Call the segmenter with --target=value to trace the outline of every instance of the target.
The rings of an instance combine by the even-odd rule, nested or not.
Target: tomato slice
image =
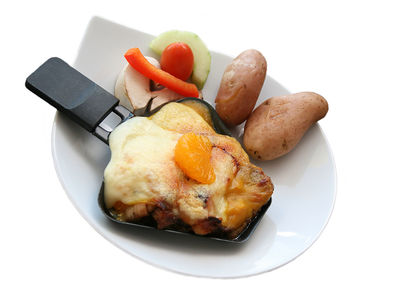
[[[160,66],[161,64],[161,69],[169,73],[182,80],[186,81],[190,76],[193,70],[194,59],[192,51],[190,47],[186,43],[180,42],[174,42],[167,46],[162,52]]]

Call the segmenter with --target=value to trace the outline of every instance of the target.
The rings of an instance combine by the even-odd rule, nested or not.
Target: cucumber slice
[[[211,56],[209,51],[199,36],[191,32],[174,30],[172,30],[163,33],[154,39],[150,44],[150,48],[156,53],[161,56],[162,52],[170,44],[176,42],[183,42],[189,45],[192,50],[194,58],[193,72],[191,76],[192,80],[196,85],[198,89],[202,89],[208,76],[210,70],[211,60]]]

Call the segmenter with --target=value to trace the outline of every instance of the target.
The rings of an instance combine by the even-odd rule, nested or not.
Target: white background
[[[272,272],[237,280],[237,282],[313,282],[364,281],[399,282],[400,226],[399,138],[400,78],[400,9],[395,6],[395,1],[275,1],[271,3],[260,1],[121,1],[68,1],[61,3],[54,1],[5,2],[0,8],[0,78],[2,94],[1,129],[1,185],[0,282],[131,282],[160,280],[170,282],[202,282],[210,279],[188,277],[151,266],[121,251],[98,234],[79,214],[67,197],[58,181],[53,165],[50,144],[51,129],[55,110],[27,91],[24,86],[25,78],[48,57],[57,56],[68,62],[73,62],[87,23],[94,14],[155,35],[170,29],[181,29],[195,32],[204,40],[210,49],[234,56],[248,48],[258,48],[268,60],[268,74],[293,92],[309,90],[322,94],[330,104],[329,114],[320,123],[331,145],[336,161],[338,180],[338,192],[334,212],[325,230],[315,244],[296,260]]]

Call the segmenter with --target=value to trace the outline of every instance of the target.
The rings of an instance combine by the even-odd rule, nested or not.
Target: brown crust
[[[218,236],[229,239],[236,238],[249,224],[259,212],[259,210],[253,212],[253,216],[247,219],[236,229],[226,229],[222,224],[221,219],[214,217],[210,217],[198,221],[195,224],[189,225],[174,213],[172,207],[163,201],[154,201],[155,205],[147,204],[126,205],[120,202],[117,202],[110,211],[114,218],[121,221],[143,224],[155,227],[158,229],[171,229],[184,232],[191,232],[200,235]],[[259,180],[256,186],[260,187],[264,187],[265,194],[269,195],[268,200],[272,194],[274,187],[269,176],[262,175],[266,177]],[[208,196],[199,195],[199,198],[207,205]],[[257,198],[257,194],[253,197]]]

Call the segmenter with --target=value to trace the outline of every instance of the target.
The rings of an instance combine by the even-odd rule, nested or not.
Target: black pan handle
[[[96,135],[96,129],[99,125],[114,109],[118,105],[119,100],[105,90],[59,58],[55,57],[49,59],[27,78],[25,84],[27,88],[60,111],[64,113],[70,118],[88,131]]]

